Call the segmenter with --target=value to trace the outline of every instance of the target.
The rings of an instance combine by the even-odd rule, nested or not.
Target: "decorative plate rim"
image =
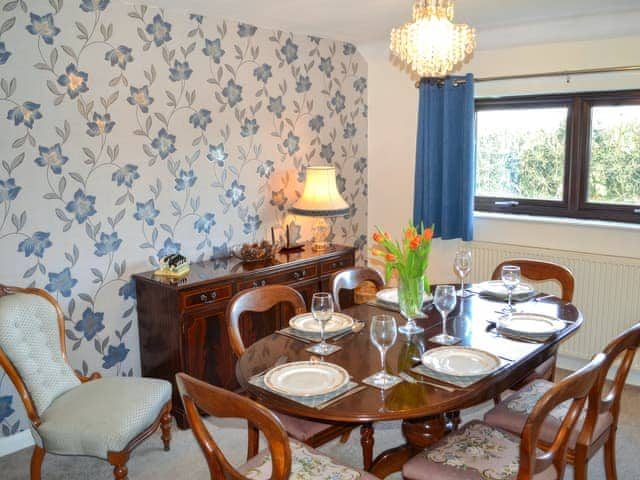
[[[344,313],[338,312],[333,312],[332,317],[343,317],[347,322],[338,328],[334,328],[328,329],[325,326],[325,334],[330,333],[334,333],[342,331],[353,326],[354,322],[354,318]],[[293,317],[289,320],[289,325],[292,329],[309,334],[310,333],[314,334],[318,334],[321,332],[318,330],[307,330],[299,328],[294,325],[294,321],[298,318],[309,316],[313,318],[313,314],[310,312],[306,312],[304,313],[298,314]]]
[[[277,393],[300,397],[311,397],[329,394],[332,393],[346,385],[350,380],[350,375],[343,367],[329,362],[302,361],[288,363],[274,367],[267,372],[264,376],[264,383],[268,388]],[[331,369],[341,375],[341,380],[337,385],[318,393],[294,393],[276,385],[272,382],[270,382],[270,377],[281,370],[304,366],[315,366],[321,368],[326,368]]]
[[[444,346],[440,347],[434,348],[422,353],[421,360],[422,365],[438,373],[456,377],[473,377],[489,375],[499,369],[501,365],[501,361],[499,357],[487,351],[472,347],[460,346]],[[424,358],[436,352],[441,352],[446,350],[451,351],[464,351],[477,353],[492,359],[495,363],[495,367],[488,371],[475,374],[463,374],[454,372],[452,373],[444,372],[433,368],[426,364],[425,363]]]

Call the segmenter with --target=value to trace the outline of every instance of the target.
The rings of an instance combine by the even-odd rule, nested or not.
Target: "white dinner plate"
[[[308,312],[308,313],[299,314],[290,319],[289,324],[291,328],[307,333],[320,333],[320,323],[315,320],[312,313]],[[325,325],[325,333],[334,333],[352,327],[354,322],[353,318],[342,313],[334,312],[330,320]]]
[[[500,280],[493,280],[480,283],[478,287],[483,294],[487,294],[495,297],[506,298],[508,297],[508,291]],[[521,296],[525,296],[533,293],[534,289],[527,283],[521,283],[514,289],[512,294],[514,297]]]
[[[349,382],[349,374],[345,369],[335,364],[324,362],[314,362],[302,361],[284,364],[273,368],[264,376],[264,382],[267,387],[276,392],[296,396],[315,396],[334,392]]]
[[[399,305],[398,292],[398,288],[388,288],[380,290],[376,293],[376,299],[381,302],[395,305]],[[423,295],[423,303],[430,301],[433,299],[432,295],[425,293]]]
[[[469,347],[449,346],[447,347],[441,347],[429,350],[422,355],[422,361],[423,365],[430,369],[443,374],[454,376],[475,376],[486,375],[496,370],[500,367],[500,362],[499,358],[489,352]]]
[[[516,312],[511,314],[508,318],[501,320],[500,327],[507,332],[512,332],[516,334],[522,334],[530,337],[535,336],[549,336],[565,328],[565,323],[555,317],[533,313],[520,313]]]

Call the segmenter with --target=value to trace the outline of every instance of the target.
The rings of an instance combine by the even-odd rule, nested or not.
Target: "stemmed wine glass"
[[[501,270],[501,278],[504,286],[508,292],[508,305],[502,311],[505,313],[512,313],[515,309],[512,304],[512,298],[513,290],[520,284],[521,278],[521,271],[519,266],[509,265],[504,265]]]
[[[433,303],[442,316],[443,326],[442,334],[430,338],[430,341],[446,345],[450,345],[460,342],[459,338],[452,336],[447,333],[446,323],[448,314],[456,307],[456,293],[454,285],[438,285],[435,290]]]
[[[466,249],[461,249],[456,252],[454,260],[454,267],[458,276],[460,277],[460,290],[456,292],[458,296],[464,298],[470,295],[470,293],[464,291],[464,279],[470,272],[472,268],[472,255],[470,250],[465,248]]]
[[[320,325],[321,342],[313,346],[306,349],[307,351],[321,355],[328,355],[342,348],[338,346],[329,344],[325,342],[325,328],[326,324],[332,317],[334,310],[333,300],[330,293],[322,292],[312,294],[311,311],[314,318]]]
[[[384,387],[389,383],[395,382],[398,378],[386,372],[385,365],[385,359],[387,350],[395,343],[397,336],[397,325],[394,317],[386,314],[372,316],[370,328],[370,337],[372,342],[380,352],[382,369],[370,378],[372,383],[377,386]]]

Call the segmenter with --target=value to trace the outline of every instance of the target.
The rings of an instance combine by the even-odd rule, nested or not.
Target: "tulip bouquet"
[[[418,230],[410,221],[403,233],[403,239],[402,243],[392,239],[388,232],[384,232],[379,229],[373,234],[373,239],[376,245],[372,247],[371,251],[374,256],[382,257],[385,262],[385,276],[387,283],[395,269],[398,273],[399,279],[398,295],[400,308],[403,314],[409,320],[406,328],[399,328],[405,333],[416,333],[422,330],[415,325],[414,319],[420,312],[422,305],[424,292],[430,292],[430,286],[426,272],[433,234],[433,228],[425,228],[422,224]]]

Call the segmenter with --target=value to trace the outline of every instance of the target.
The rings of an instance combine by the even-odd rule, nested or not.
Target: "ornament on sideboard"
[[[182,277],[189,273],[190,267],[186,257],[178,253],[174,253],[163,256],[160,260],[160,268],[154,272],[154,275],[169,277]]]

